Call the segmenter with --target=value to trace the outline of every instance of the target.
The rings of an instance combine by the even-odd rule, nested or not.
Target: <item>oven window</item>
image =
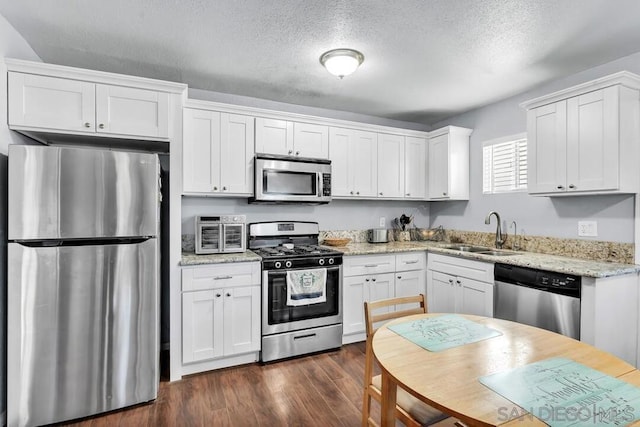
[[[340,279],[339,274],[339,268],[334,269],[327,269],[326,294],[326,302],[293,307],[287,305],[287,294],[286,271],[270,272],[268,275],[268,324],[277,324],[336,315],[339,313],[339,283]]]
[[[263,192],[266,194],[282,194],[315,196],[317,194],[316,183],[316,173],[310,172],[289,172],[270,170],[263,171]]]

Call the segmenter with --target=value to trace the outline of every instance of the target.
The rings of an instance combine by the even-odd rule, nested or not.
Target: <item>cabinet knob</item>
[[[358,196],[360,194],[358,190],[356,193]]]
[[[222,191],[225,191],[227,190],[227,187],[225,186],[224,185],[222,189],[224,190]]]
[[[100,124],[97,126],[101,129],[104,129],[105,127],[105,125],[101,123],[102,124]]]
[[[453,284],[453,279],[450,279],[448,280],[450,284]]]
[[[368,278],[366,278],[365,281],[368,282],[371,280]]]
[[[397,279],[401,279],[403,277],[401,276],[397,276]]]
[[[350,194],[352,195],[355,193],[352,191],[350,191]]]
[[[231,294],[230,293],[226,293],[227,298],[228,297],[231,297]]]
[[[217,191],[218,189],[217,185],[216,187],[215,185],[213,188],[214,191]]]
[[[87,122],[85,122],[84,125],[84,127],[89,128],[91,127],[91,123]]]
[[[460,280],[456,280],[456,282],[459,286],[461,283],[461,281]]]
[[[575,185],[571,184],[569,186],[570,189],[574,189],[577,187]]]
[[[218,293],[217,292],[216,297],[221,297],[221,295],[222,294]]]
[[[295,151],[297,152],[294,154],[299,155],[300,154],[299,151]]]
[[[288,150],[288,154],[292,154],[293,152],[293,150]]]
[[[445,192],[442,193],[443,196],[447,196],[447,193]]]
[[[564,186],[560,185],[558,185],[557,188],[559,190],[563,190],[564,188]]]
[[[383,194],[384,193],[380,192],[379,195],[382,196]]]
[[[406,193],[406,196],[410,196],[412,194],[410,193]]]
[[[374,278],[370,279],[374,282],[376,281],[376,278]]]

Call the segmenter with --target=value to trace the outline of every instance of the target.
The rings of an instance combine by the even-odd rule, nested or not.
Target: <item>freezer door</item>
[[[134,236],[156,236],[159,222],[159,162],[156,154],[64,147],[10,145],[9,153],[9,240],[26,240],[129,237]]]
[[[159,380],[159,319],[158,252],[156,238],[138,244],[64,247],[28,247],[10,242],[8,250],[8,398],[7,405],[8,425],[17,426],[47,424],[81,417],[156,399]]]

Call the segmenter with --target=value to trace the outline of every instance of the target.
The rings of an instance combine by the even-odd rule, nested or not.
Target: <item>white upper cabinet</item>
[[[183,108],[183,194],[196,193],[206,195],[244,195],[249,196],[253,193],[254,118],[250,116],[239,115],[199,109]]]
[[[523,103],[523,107],[527,109],[528,155],[528,192],[535,195],[572,195],[610,193],[632,193],[637,191],[639,175],[636,164],[639,151],[637,143],[640,138],[638,119],[640,112],[640,77],[627,72],[622,72]]]
[[[109,136],[133,139],[137,138],[161,140],[167,140],[169,136],[169,93],[165,92],[56,77],[16,72],[8,72],[8,118],[10,127],[17,130],[26,131],[79,134],[87,134],[99,136]]]
[[[328,126],[282,120],[257,117],[256,119],[255,148],[257,153],[305,157],[312,158],[328,158]]]
[[[329,131],[329,152],[332,163],[332,196],[348,198],[376,198],[378,165],[377,136],[376,132],[368,132],[350,129],[331,127]]]
[[[413,137],[408,136],[405,138],[404,163],[404,197],[408,199],[418,199],[422,200],[426,198],[427,174],[427,142],[425,138]]]
[[[378,134],[377,153],[378,163],[377,186],[378,196],[381,198],[403,198],[405,189],[405,136],[386,134]]]
[[[464,128],[450,126],[430,133],[428,148],[428,200],[469,200],[469,136],[472,130]]]

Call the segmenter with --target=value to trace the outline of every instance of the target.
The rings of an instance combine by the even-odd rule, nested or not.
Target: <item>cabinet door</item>
[[[317,125],[305,123],[294,123],[294,155],[302,157],[327,159],[329,157],[328,128],[327,126]]]
[[[365,331],[364,314],[364,302],[368,300],[368,290],[366,285],[370,282],[365,282],[365,276],[353,276],[343,278],[343,334],[346,335]]]
[[[293,123],[289,121],[263,118],[257,117],[255,123],[255,149],[257,153],[264,153],[280,155],[293,155]]]
[[[168,93],[124,87],[98,84],[96,88],[96,111],[97,133],[104,133],[165,139],[168,138],[169,106],[169,97]]]
[[[223,305],[222,290],[208,290],[202,291],[186,292],[182,294],[182,357],[185,364],[219,357],[223,355]]]
[[[487,283],[465,278],[457,278],[455,283],[457,288],[456,305],[456,312],[459,313],[493,317],[493,284]]]
[[[73,80],[10,72],[8,76],[8,120],[10,126],[19,126],[91,133],[95,133],[95,84]]]
[[[428,271],[428,287],[427,304],[429,312],[440,313],[452,313],[456,312],[455,293],[455,276],[445,274],[433,271]]]
[[[220,172],[220,187],[222,192],[251,195],[253,191],[254,147],[254,118],[249,116],[221,113],[221,129],[219,162],[217,166]]]
[[[404,193],[405,198],[414,199],[426,199],[426,186],[427,180],[426,176],[427,170],[427,158],[426,154],[427,148],[427,143],[424,138],[410,137],[406,137],[405,141],[404,168],[405,166],[404,179],[405,184]]]
[[[536,193],[562,192],[566,190],[567,144],[567,104],[565,100],[530,110],[527,114],[528,149],[528,184],[528,193]]]
[[[618,101],[618,87],[610,87],[572,98],[567,100],[567,191],[615,190],[619,188],[619,144]]]
[[[367,301],[374,301],[393,297],[395,292],[395,280],[394,273],[386,273],[367,277],[370,281],[368,282],[369,288],[368,298]]]
[[[372,132],[355,131],[350,149],[349,160],[353,173],[353,187],[350,191],[350,196],[361,197],[376,197],[377,191],[377,175],[378,171],[377,164],[377,134]]]
[[[449,198],[449,136],[446,134],[429,139],[428,162],[428,173],[429,199],[444,199]]]
[[[261,333],[260,328],[260,286],[247,286],[249,287],[228,288],[224,290],[224,355],[228,356],[260,350]]]
[[[329,157],[332,163],[332,175],[331,186],[332,196],[350,196],[353,187],[353,170],[350,159],[350,147],[352,143],[353,135],[353,130],[331,127],[329,130]]]
[[[209,111],[184,108],[183,113],[183,192],[189,192],[208,193],[218,189],[220,184],[220,174],[218,166],[220,159],[220,113]]]
[[[377,157],[378,161],[377,170],[377,189],[379,198],[399,198],[404,196],[405,188],[405,140],[404,136],[385,134],[378,134],[377,151]]]
[[[426,281],[425,279],[426,275],[424,270],[415,270],[413,271],[396,272],[395,281],[395,297],[414,296],[421,294],[426,294]],[[399,305],[394,308],[397,310],[415,308],[415,304],[407,304],[403,305]]]

